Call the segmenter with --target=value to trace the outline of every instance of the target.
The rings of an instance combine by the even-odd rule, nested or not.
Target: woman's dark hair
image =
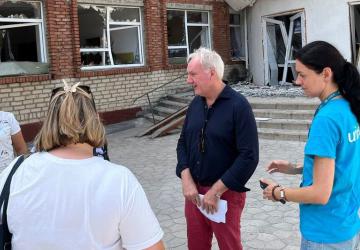
[[[324,41],[315,41],[308,44],[301,49],[295,52],[295,59],[299,60],[302,64],[318,73],[318,74],[322,72],[324,68],[329,67],[333,72],[333,81],[338,85],[340,93],[350,104],[351,109],[360,124],[360,76],[356,67],[351,63],[346,61],[337,49],[332,45]]]

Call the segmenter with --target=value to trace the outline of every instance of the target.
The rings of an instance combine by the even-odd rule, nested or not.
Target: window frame
[[[31,26],[38,26],[37,28],[39,33],[37,39],[39,40],[39,44],[40,54],[40,58],[39,63],[48,63],[47,54],[45,35],[44,22],[43,4],[42,1],[27,1],[27,3],[36,3],[40,4],[40,18],[16,18],[0,17],[0,23],[15,23],[16,21],[16,24],[4,25],[0,25],[1,30],[5,28],[13,28]]]
[[[211,36],[210,27],[211,29],[210,22],[210,11],[185,9],[187,10],[181,9],[176,9],[170,8],[166,10],[168,11],[180,11],[184,12],[184,25],[185,31],[186,45],[178,46],[167,46],[167,52],[168,50],[177,49],[186,49],[187,53],[187,57],[188,57],[190,53],[189,48],[188,27],[207,27],[207,32],[209,48],[211,49],[212,47]],[[207,15],[207,23],[194,23],[188,22],[188,12],[206,13]],[[169,61],[169,54],[167,58]]]
[[[81,66],[80,69],[84,71],[102,69],[125,68],[140,67],[145,65],[144,51],[143,32],[143,18],[142,11],[141,7],[130,6],[116,5],[89,4],[89,6],[101,7],[105,9],[106,13],[106,20],[103,21],[106,22],[106,30],[105,32],[106,36],[107,46],[102,48],[80,48],[80,57],[83,52],[104,52],[103,60],[106,58],[106,54],[107,52],[109,57],[110,65],[90,66]],[[118,29],[119,27],[132,28],[136,27],[138,36],[139,55],[139,59],[140,63],[128,64],[114,64],[114,60],[112,55],[111,40],[111,30],[110,26],[119,26],[115,28]],[[139,14],[139,22],[131,22],[111,21],[111,10],[116,8],[133,9],[137,9]],[[84,4],[79,3],[78,6],[83,6],[88,4]],[[79,28],[80,31],[80,25]]]

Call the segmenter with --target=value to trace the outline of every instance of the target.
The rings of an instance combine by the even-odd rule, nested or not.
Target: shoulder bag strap
[[[3,188],[1,192],[0,199],[0,208],[3,204],[2,220],[2,224],[4,228],[4,238],[5,242],[7,242],[11,241],[12,234],[9,231],[7,221],[7,209],[10,191],[10,187],[12,178],[15,172],[24,160],[26,156],[22,155],[21,155],[11,170],[7,178]]]

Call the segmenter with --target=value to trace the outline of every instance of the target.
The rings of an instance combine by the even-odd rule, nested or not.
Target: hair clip
[[[64,84],[64,89],[65,93],[69,93],[69,92],[73,93],[76,92],[76,89],[80,83],[81,82],[78,82],[75,84],[71,86],[69,86],[69,85],[64,79],[62,80]]]

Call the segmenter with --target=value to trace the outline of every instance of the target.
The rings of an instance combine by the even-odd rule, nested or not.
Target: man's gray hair
[[[216,73],[220,80],[222,80],[224,73],[224,63],[222,59],[218,53],[212,50],[202,47],[199,48],[189,55],[189,56],[187,60],[188,64],[193,58],[199,58],[201,64],[204,69],[214,69]]]

